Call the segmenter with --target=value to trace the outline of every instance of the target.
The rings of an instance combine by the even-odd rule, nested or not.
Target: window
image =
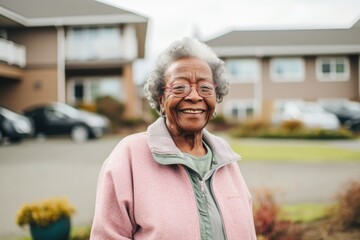
[[[318,80],[321,81],[345,81],[349,80],[350,74],[350,66],[348,58],[344,57],[320,57],[316,59],[316,75]]]
[[[68,103],[72,104],[81,103],[94,103],[97,98],[105,96],[110,96],[117,100],[121,101],[125,100],[125,93],[122,88],[122,82],[120,78],[114,77],[105,77],[103,78],[77,78],[69,80],[68,85]]]
[[[250,117],[254,115],[255,109],[255,101],[251,100],[229,100],[231,101],[226,101],[224,104],[224,115],[227,117],[234,119],[243,120]]]
[[[270,61],[270,76],[272,81],[277,82],[300,82],[304,80],[305,74],[305,67],[304,60],[301,58],[275,58]]]
[[[227,60],[226,61],[226,66],[229,76],[230,81],[234,83],[247,82],[253,82],[257,81],[260,77],[260,65],[258,60],[254,59],[229,59]]]
[[[87,60],[118,59],[122,57],[121,46],[122,48],[122,36],[119,28],[115,27],[92,27],[88,28],[84,27],[85,28],[72,28],[67,31],[66,42],[67,51],[66,56],[66,60]]]

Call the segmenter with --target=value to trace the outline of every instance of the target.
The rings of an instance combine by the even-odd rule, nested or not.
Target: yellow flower
[[[47,199],[40,202],[25,204],[21,207],[17,214],[16,223],[21,227],[27,224],[35,224],[41,226],[46,226],[54,222],[63,217],[69,218],[75,213],[75,209],[69,202],[66,198],[50,198],[52,199]]]

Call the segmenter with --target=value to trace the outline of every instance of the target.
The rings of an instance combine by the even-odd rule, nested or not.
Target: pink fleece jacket
[[[201,240],[200,227],[197,206],[192,185],[184,165],[168,163],[158,163],[153,156],[178,156],[182,154],[176,146],[168,132],[163,119],[159,118],[156,122],[149,126],[147,132],[131,135],[121,140],[104,163],[99,177],[94,218],[90,240],[121,240],[125,239],[144,240]],[[255,240],[256,238],[253,220],[251,198],[236,161],[239,160],[239,156],[233,152],[226,142],[204,130],[204,139],[213,151],[214,156],[221,165],[212,176],[213,191],[222,217],[227,240]]]

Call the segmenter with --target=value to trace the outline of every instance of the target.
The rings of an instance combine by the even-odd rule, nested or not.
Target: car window
[[[50,120],[59,120],[68,118],[64,113],[57,111],[53,109],[47,109],[45,113],[46,117]]]

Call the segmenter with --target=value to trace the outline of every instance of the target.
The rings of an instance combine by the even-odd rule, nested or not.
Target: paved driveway
[[[17,145],[0,146],[0,239],[8,235],[27,235],[28,229],[23,230],[15,224],[16,213],[22,204],[55,196],[67,196],[77,209],[77,213],[73,219],[74,225],[90,225],[92,220],[97,180],[102,163],[117,143],[120,138],[112,137],[106,137],[102,139],[81,144],[76,144],[67,139],[29,140]],[[281,202],[331,202],[334,195],[344,182],[351,178],[360,178],[360,162],[303,164],[274,163],[270,164],[256,163],[250,163],[245,160],[240,163],[243,174],[251,190],[266,187],[273,189]]]

